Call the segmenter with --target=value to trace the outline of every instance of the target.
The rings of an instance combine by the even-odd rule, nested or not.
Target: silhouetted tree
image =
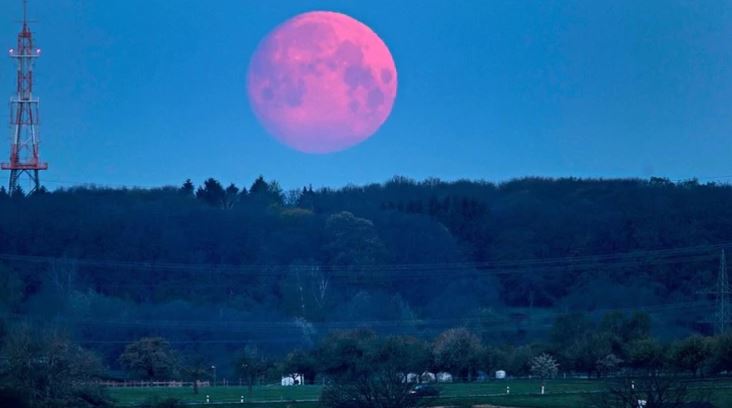
[[[2,347],[3,361],[0,365],[0,378],[4,388],[10,391],[30,407],[66,407],[70,408],[83,407],[111,407],[112,405],[101,387],[94,385],[94,381],[100,379],[103,374],[102,366],[97,356],[73,343],[65,336],[55,332],[43,331],[26,326],[21,326],[10,332]]]
[[[659,369],[662,368],[665,362],[664,356],[665,352],[663,345],[656,339],[648,337],[641,339],[635,340],[627,344],[627,362],[629,366],[637,370],[644,371],[652,374],[658,372]]]
[[[220,183],[216,179],[210,178],[205,181],[203,186],[198,188],[196,192],[196,197],[209,205],[216,207],[223,208],[225,204],[226,192]]]
[[[224,208],[232,208],[236,203],[238,199],[239,195],[239,188],[232,183],[225,189]]]
[[[20,185],[16,185],[15,189],[12,191],[11,195],[13,199],[20,200],[24,198],[25,198],[25,193],[23,189]]]
[[[714,338],[711,344],[711,355],[708,364],[711,372],[716,373],[724,371],[732,371],[732,333],[725,333]]]
[[[280,186],[276,181],[266,182],[262,176],[260,175],[253,183],[249,190],[248,198],[257,205],[262,206],[266,206],[274,204],[282,205],[284,201],[284,195]]]
[[[712,352],[712,346],[709,340],[701,336],[695,335],[676,342],[671,346],[669,360],[672,366],[682,371],[686,371],[691,373],[695,376],[702,374],[704,365],[708,360]]]
[[[458,328],[448,330],[442,333],[434,340],[433,351],[436,366],[441,369],[448,371],[460,378],[471,380],[474,373],[478,367],[478,363],[483,351],[479,338],[465,328]]]
[[[136,377],[149,380],[168,380],[176,377],[178,373],[178,359],[175,352],[171,347],[168,341],[160,337],[146,337],[127,345],[119,358],[120,364]]]
[[[248,345],[244,349],[237,360],[236,371],[241,377],[245,379],[250,394],[255,383],[267,370],[271,363],[257,347],[252,345]]]
[[[673,377],[652,375],[638,378],[626,378],[607,380],[604,392],[589,394],[584,405],[593,408],[634,408],[639,406],[639,401],[645,401],[644,408],[681,408],[686,406],[690,394],[685,383]]]
[[[192,198],[194,196],[194,192],[195,188],[191,180],[192,179],[186,179],[186,180],[183,184],[179,190],[180,192],[183,196]]]
[[[410,392],[412,386],[407,382],[404,370],[408,354],[407,350],[410,345],[402,340],[382,339],[376,337],[370,331],[358,330],[357,331],[337,333],[328,337],[321,347],[321,358],[332,381],[321,392],[321,402],[323,406],[333,408],[411,408],[419,405],[419,398]]]

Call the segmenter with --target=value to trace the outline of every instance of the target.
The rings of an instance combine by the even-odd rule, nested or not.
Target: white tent
[[[281,386],[289,386],[302,385],[304,384],[304,380],[302,374],[294,373],[293,374],[286,376],[282,376],[281,381]]]
[[[453,382],[453,377],[450,373],[444,372],[438,372],[436,376],[437,378],[437,382],[444,383],[449,383]]]
[[[434,373],[426,371],[420,375],[420,382],[425,383],[432,383],[436,381],[436,377]]]

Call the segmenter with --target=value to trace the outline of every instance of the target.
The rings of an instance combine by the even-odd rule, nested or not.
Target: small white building
[[[503,370],[497,370],[495,373],[495,378],[498,379],[505,379],[506,377],[506,372]]]
[[[444,372],[438,372],[436,375],[437,382],[442,383],[452,383],[453,381],[453,377],[450,373]]]
[[[302,374],[297,373],[293,373],[293,374],[286,376],[282,376],[281,381],[281,386],[290,386],[303,385],[304,383],[304,379],[302,375]]]
[[[406,376],[406,382],[409,383],[417,383],[419,382],[419,378],[418,374],[414,373],[408,373]]]
[[[436,381],[436,377],[434,373],[426,371],[421,374],[420,378],[420,382],[423,383],[433,383]]]

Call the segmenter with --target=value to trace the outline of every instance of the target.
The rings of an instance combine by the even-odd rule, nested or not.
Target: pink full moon
[[[390,114],[397,92],[397,74],[393,58],[385,43],[366,25],[346,15],[334,12],[316,11],[297,15],[278,26],[262,40],[252,57],[247,76],[248,97],[256,116],[267,131],[285,145],[306,153],[328,153],[347,149],[367,139],[377,131]]]

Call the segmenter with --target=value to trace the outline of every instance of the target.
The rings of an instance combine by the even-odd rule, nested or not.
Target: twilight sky
[[[30,0],[31,25],[42,53],[35,70],[35,94],[41,98],[42,156],[51,166],[41,179],[50,188],[88,182],[115,186],[177,184],[190,177],[197,183],[212,175],[225,183],[249,184],[258,174],[280,181],[285,188],[383,181],[396,174],[416,178],[479,178],[496,181],[527,175],[599,177],[652,176],[732,179],[732,2],[714,1],[447,1],[370,1]],[[260,40],[274,27],[300,12],[326,9],[347,14],[370,26],[390,48],[399,74],[399,88],[391,116],[373,137],[349,150],[328,155],[309,155],[287,148],[268,135],[253,115],[246,95],[246,72],[251,56]],[[0,37],[8,49],[15,46],[21,0],[4,0]],[[0,65],[0,89],[9,97],[15,88],[15,67],[9,58]],[[2,157],[9,155],[6,141],[0,147]]]

